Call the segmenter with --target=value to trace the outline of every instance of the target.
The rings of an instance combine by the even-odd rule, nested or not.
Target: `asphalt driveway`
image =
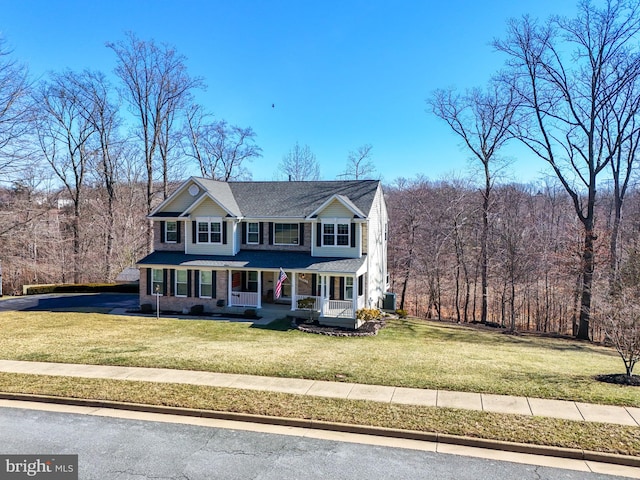
[[[76,293],[72,294],[54,294],[32,295],[2,300],[0,300],[0,312],[5,311],[87,311],[94,310],[100,312],[117,308],[122,308],[133,309],[138,308],[139,302],[138,294],[108,293]]]

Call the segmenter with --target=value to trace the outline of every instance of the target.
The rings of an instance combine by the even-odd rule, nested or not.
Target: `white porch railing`
[[[355,318],[355,313],[353,310],[353,302],[350,300],[346,301],[340,300],[325,300],[323,312],[323,316],[337,318]]]
[[[353,307],[353,302],[350,300],[331,300],[327,298],[323,298],[318,296],[302,295],[294,295],[292,299],[292,310],[308,310],[308,308],[301,309],[298,305],[298,300],[309,299],[313,299],[313,304],[310,310],[321,312],[323,316],[337,318],[355,318],[355,313]],[[358,308],[363,308],[364,304],[364,296],[360,296],[357,301]]]
[[[292,302],[293,310],[298,310],[302,309],[298,305],[299,300],[309,299],[313,299],[313,304],[310,309],[316,311],[321,311],[321,297],[317,296],[305,295],[293,295]],[[305,308],[302,310],[307,310],[310,308]]]
[[[229,302],[229,306],[236,306],[257,307],[259,298],[258,293],[254,292],[243,292],[231,291],[231,297]]]

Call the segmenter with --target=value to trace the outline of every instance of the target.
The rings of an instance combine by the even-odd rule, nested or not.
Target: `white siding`
[[[220,255],[234,255],[233,246],[233,222],[228,220],[222,220],[227,223],[227,244],[201,244],[193,243],[193,231],[192,222],[185,222],[186,227],[185,232],[186,241],[185,246],[185,252],[189,254]]]
[[[222,217],[224,218],[228,213],[216,203],[209,198],[207,198],[196,208],[190,212],[190,216],[192,219],[196,217]]]
[[[317,247],[317,224],[313,224],[313,256],[320,257],[333,257],[356,258],[360,258],[360,244],[362,240],[362,231],[361,224],[357,223],[351,223],[351,228],[355,228],[356,232],[355,237],[356,238],[355,247],[345,246],[327,246]]]
[[[335,199],[321,211],[318,216],[320,218],[353,218],[353,212],[346,208],[341,202]]]
[[[199,192],[196,196],[192,196],[188,191],[188,186],[178,195],[166,205],[162,209],[161,211],[172,212],[182,212],[185,210],[204,194],[204,192],[201,188]],[[189,182],[190,186],[194,182]]]
[[[381,187],[379,186],[375,195],[371,210],[369,213],[367,248],[368,255],[367,256],[368,266],[366,298],[367,306],[376,307],[381,306],[383,296],[386,291],[387,259],[387,244],[386,231],[388,219],[385,201]]]

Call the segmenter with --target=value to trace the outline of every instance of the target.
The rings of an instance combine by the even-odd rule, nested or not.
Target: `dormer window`
[[[197,218],[197,244],[222,244],[222,219],[218,218]]]
[[[349,246],[350,242],[350,231],[351,225],[349,221],[337,219],[337,220],[331,222],[323,221],[322,226],[322,246]]]

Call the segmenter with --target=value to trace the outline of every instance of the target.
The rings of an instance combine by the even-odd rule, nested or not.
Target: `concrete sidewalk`
[[[69,364],[0,360],[0,372],[125,380],[185,384],[280,392],[284,393],[356,400],[365,400],[388,403],[464,409],[499,413],[538,416],[590,422],[599,422],[640,427],[640,408],[598,405],[576,402],[487,394],[346,383],[207,372],[151,368]]]

